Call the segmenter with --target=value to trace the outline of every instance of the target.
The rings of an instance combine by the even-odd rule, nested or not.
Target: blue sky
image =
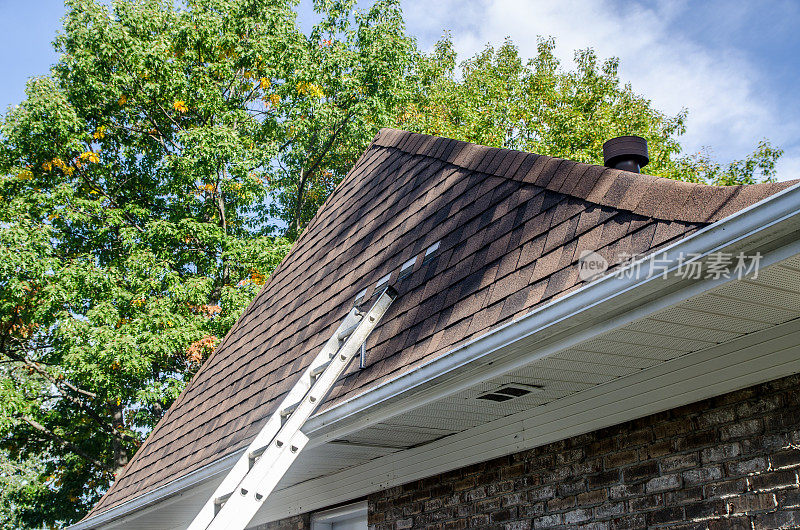
[[[568,64],[575,49],[593,46],[601,56],[618,56],[621,60],[621,76],[662,110],[672,114],[684,107],[689,109],[688,133],[682,139],[688,153],[707,145],[721,161],[744,157],[764,137],[786,151],[778,170],[780,180],[800,178],[800,104],[797,94],[800,77],[800,3],[794,0],[761,0],[754,2],[731,0],[652,2],[605,0],[570,0],[550,1],[528,0],[402,0],[409,31],[417,37],[421,46],[429,49],[445,30],[450,30],[463,59],[490,43],[498,43],[510,35],[525,57],[534,55],[538,35],[556,37],[560,59]],[[50,44],[61,24],[64,8],[61,0],[0,0],[0,110],[21,101],[27,77],[46,74],[57,58]],[[301,2],[301,15],[307,14],[309,1]]]

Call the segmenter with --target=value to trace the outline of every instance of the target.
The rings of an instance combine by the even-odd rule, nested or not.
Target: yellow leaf
[[[263,76],[260,80],[260,87],[262,90],[266,90],[271,84],[270,80]]]
[[[26,169],[21,171],[17,174],[17,177],[21,180],[30,180],[33,178],[33,174],[30,170]]]
[[[184,113],[188,111],[188,109],[184,101],[180,100],[175,100],[173,103],[173,108],[180,113]]]
[[[305,95],[306,94],[319,98],[324,97],[324,93],[321,88],[317,85],[310,83],[301,82],[297,84],[297,91],[301,94]]]
[[[118,104],[121,106],[125,105],[127,101],[127,97],[125,95],[121,95],[118,100]]]
[[[321,98],[325,95],[321,88],[317,85],[311,84],[309,86],[309,94],[315,97]]]
[[[82,153],[79,158],[82,160],[87,161],[91,163],[99,163],[99,158],[97,154],[93,152],[89,151]]]

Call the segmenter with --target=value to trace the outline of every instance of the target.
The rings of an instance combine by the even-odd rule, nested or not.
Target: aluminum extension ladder
[[[316,357],[284,399],[189,526],[189,530],[244,530],[303,449],[309,440],[301,430],[308,419],[319,407],[332,387],[356,355],[398,294],[388,286],[365,314],[357,305],[351,309],[334,334],[325,344]]]

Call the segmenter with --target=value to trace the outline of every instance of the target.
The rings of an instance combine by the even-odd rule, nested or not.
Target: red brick
[[[720,480],[723,475],[722,468],[719,466],[709,466],[695,469],[691,469],[683,472],[682,475],[687,485],[693,485],[716,481]]]
[[[577,501],[578,505],[585,506],[589,506],[594,504],[598,504],[606,501],[608,497],[608,494],[605,489],[598,489],[587,492],[581,493],[577,495]]]
[[[800,526],[800,511],[796,510],[789,511],[779,511],[762,514],[757,514],[752,517],[753,522],[756,528],[763,528],[767,529],[778,528],[795,528]]]
[[[554,512],[558,512],[567,509],[575,507],[577,502],[575,496],[569,496],[567,497],[558,497],[547,501],[546,505],[548,510]]]
[[[699,461],[697,453],[688,453],[672,456],[667,456],[660,460],[660,465],[661,471],[667,473],[678,470],[690,468],[698,465]]]
[[[743,493],[747,488],[747,480],[742,478],[743,479],[737,479],[718,482],[704,485],[704,494],[706,498],[727,497],[737,493]]]
[[[790,449],[778,452],[770,456],[770,460],[773,468],[778,469],[790,467],[800,466],[800,449]]]
[[[613,453],[604,457],[604,464],[607,469],[616,468],[624,465],[633,463],[639,461],[637,449],[630,449],[630,450]]]
[[[624,482],[632,482],[645,479],[648,479],[658,474],[658,463],[655,461],[648,461],[628,467],[623,470]]]
[[[646,491],[649,493],[657,493],[681,488],[682,482],[680,474],[672,474],[670,475],[665,475],[653,478],[646,483]]]
[[[728,508],[728,512],[732,514],[742,514],[757,511],[763,511],[775,508],[777,504],[775,497],[772,493],[757,493],[741,495],[731,498],[725,500]]]
[[[654,525],[683,520],[684,514],[682,507],[668,507],[647,513],[647,522]]]
[[[783,470],[781,471],[771,472],[753,476],[749,478],[750,487],[753,491],[757,491],[788,488],[791,487],[797,487],[797,477],[794,471],[790,470]]]
[[[726,517],[704,521],[703,524],[707,525],[708,530],[752,530],[752,526],[749,517]]]

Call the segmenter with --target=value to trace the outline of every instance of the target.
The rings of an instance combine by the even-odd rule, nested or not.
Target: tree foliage
[[[619,59],[600,60],[592,49],[575,51],[574,68],[564,69],[555,55],[554,39],[540,39],[536,56],[526,62],[510,39],[495,49],[490,45],[474,56],[459,64],[451,39],[446,35],[430,54],[421,54],[415,71],[416,91],[397,119],[397,127],[487,145],[521,150],[603,165],[602,144],[608,139],[622,135],[634,134],[647,138],[651,162],[645,170],[648,174],[681,180],[721,185],[746,184],[775,178],[775,164],[782,152],[764,140],[748,158],[725,165],[716,162],[707,150],[691,155],[683,153],[679,139],[686,129],[686,110],[670,117],[654,107],[649,99],[635,93],[631,85],[622,83],[618,75]]]
[[[241,313],[289,248],[293,239],[391,111],[413,43],[405,34],[396,2],[385,0],[354,16],[352,1],[316,1],[321,20],[308,37],[299,30],[292,2],[280,0],[191,0],[177,7],[171,0],[116,1],[111,9],[93,0],[70,0],[62,34],[55,41],[62,54],[50,76],[30,80],[24,102],[8,112],[2,123],[0,239],[0,452],[4,463],[0,498],[10,527],[66,523],[84,515]],[[288,239],[275,228],[288,225]]]
[[[400,9],[394,1],[378,1],[367,11],[356,11],[352,22],[347,15],[352,9],[353,1],[318,1],[315,6],[324,16],[311,32],[303,52],[291,59],[297,77],[287,86],[277,123],[276,135],[281,149],[276,158],[275,189],[272,215],[288,224],[287,235],[292,238],[296,237],[351,167],[380,127],[396,114],[398,106],[407,100],[410,88],[406,80],[412,66],[415,48],[414,41],[404,34],[404,25]]]

